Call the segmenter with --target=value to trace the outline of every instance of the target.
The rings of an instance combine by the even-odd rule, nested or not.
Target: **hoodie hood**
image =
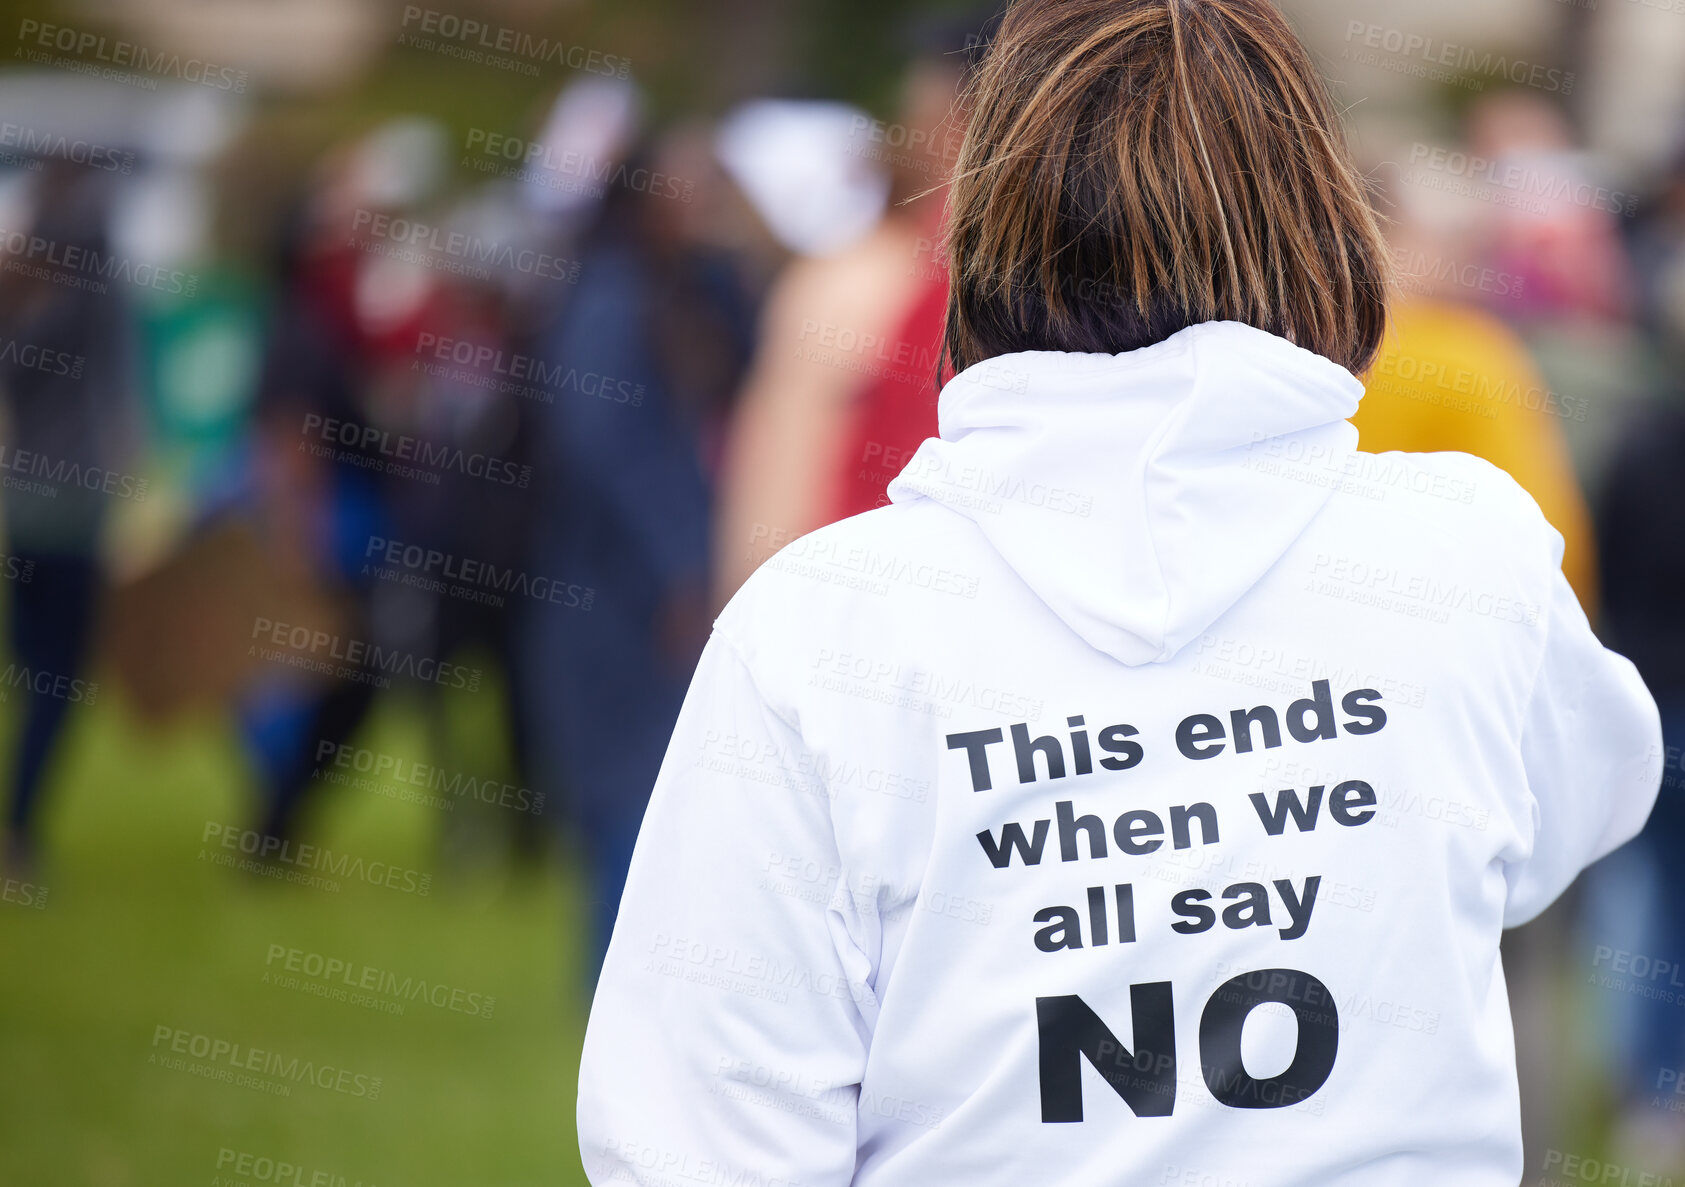
[[[1236,322],[1209,322],[1184,329],[1155,345],[1115,355],[1036,351],[1000,356],[967,368],[944,385],[938,403],[940,437],[927,439],[888,490],[893,503],[930,499],[976,523],[990,545],[1049,608],[1089,644],[1130,666],[1168,660],[1245,595],[1285,552],[1331,497],[1358,433],[1346,420],[1356,412],[1364,386],[1344,367],[1264,331]]]

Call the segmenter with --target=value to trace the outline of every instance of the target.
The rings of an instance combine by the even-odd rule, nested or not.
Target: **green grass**
[[[206,822],[244,824],[253,812],[249,773],[226,721],[206,719],[156,735],[141,731],[117,704],[78,710],[52,777],[41,882],[49,890],[44,908],[0,902],[0,1183],[134,1187],[277,1183],[278,1176],[238,1175],[223,1150],[295,1164],[299,1181],[407,1187],[583,1183],[574,1138],[575,1077],[587,1003],[579,974],[577,882],[550,863],[522,874],[502,861],[442,860],[442,811],[330,786],[310,839],[355,855],[432,873],[427,896],[342,879],[339,891],[279,883],[203,860]],[[496,999],[488,1018],[411,999],[399,1016],[264,982],[272,945],[294,948]],[[160,1025],[382,1079],[375,1100],[296,1081],[285,1098],[149,1062],[169,1055],[169,1040],[153,1046]],[[426,759],[424,724],[411,706],[381,707],[364,743]]]

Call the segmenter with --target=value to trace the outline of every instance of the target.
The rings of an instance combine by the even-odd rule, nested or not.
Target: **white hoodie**
[[[1631,664],[1599,646],[1560,571],[1561,539],[1507,474],[1468,455],[1355,452],[1359,381],[1337,364],[1243,324],[1205,323],[1125,355],[1022,352],[966,369],[940,393],[940,429],[889,488],[894,504],[811,533],[765,564],[717,619],[649,805],[585,1039],[577,1113],[583,1162],[593,1183],[1023,1187],[1030,1184],[1514,1185],[1522,1170],[1515,1056],[1499,949],[1500,929],[1532,919],[1587,865],[1641,828],[1662,771],[1658,712]]]

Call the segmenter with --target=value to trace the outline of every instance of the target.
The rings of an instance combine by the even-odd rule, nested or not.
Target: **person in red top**
[[[881,371],[861,391],[850,413],[849,430],[834,481],[834,495],[827,523],[886,505],[886,486],[905,465],[922,440],[937,434],[937,394],[943,377],[938,377],[937,364],[949,293],[948,274],[941,265],[933,262],[911,307],[881,353],[887,357]]]

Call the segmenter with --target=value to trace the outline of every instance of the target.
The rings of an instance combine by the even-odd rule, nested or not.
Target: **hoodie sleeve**
[[[843,1185],[854,1176],[856,1097],[864,1068],[867,1034],[861,1003],[874,1004],[862,951],[851,940],[834,888],[823,876],[789,894],[766,872],[790,854],[829,872],[840,868],[828,798],[811,792],[813,768],[799,733],[768,706],[736,648],[717,627],[700,660],[650,800],[592,1008],[582,1054],[577,1115],[582,1162],[591,1183],[751,1182],[770,1187]]]
[[[1530,854],[1505,866],[1508,887],[1505,927],[1527,923],[1552,903],[1582,869],[1635,836],[1648,818],[1659,788],[1663,747],[1657,706],[1631,662],[1599,644],[1572,589],[1559,570],[1554,572],[1545,622],[1545,645],[1524,720],[1521,747],[1532,804],[1534,843]]]

